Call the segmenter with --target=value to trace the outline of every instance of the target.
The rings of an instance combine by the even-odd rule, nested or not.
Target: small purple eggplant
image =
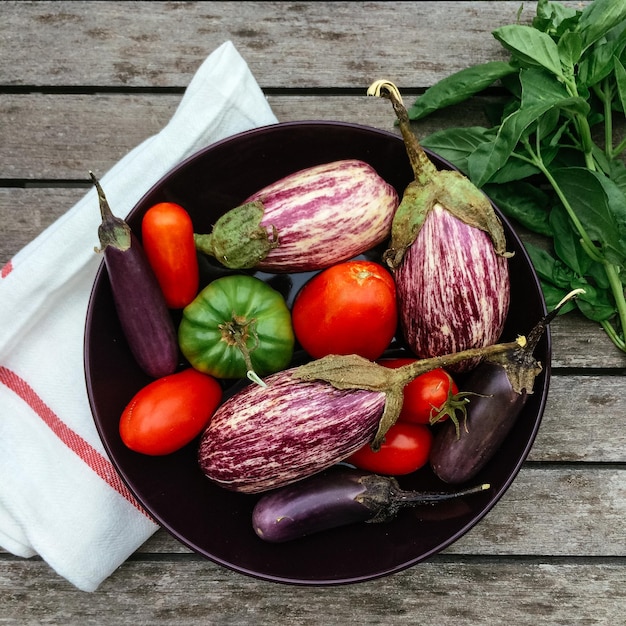
[[[394,272],[397,287],[401,328],[408,346],[420,359],[491,344],[497,341],[503,329],[510,301],[510,282],[504,229],[489,199],[467,178],[458,171],[438,170],[422,148],[413,132],[399,92],[393,83],[378,80],[368,89],[368,94],[389,98],[395,111],[415,178],[407,187],[393,220],[391,241],[383,259]],[[476,365],[477,361],[466,361],[453,369],[466,372]]]
[[[97,190],[102,221],[98,231],[101,249],[96,251],[103,253],[115,306],[124,336],[137,363],[144,372],[154,379],[174,373],[178,363],[178,346],[175,328],[159,284],[140,243],[125,221],[113,215],[101,186],[91,171],[90,176]]]
[[[230,268],[253,268],[273,272],[297,272],[318,270],[361,254],[388,239],[394,214],[400,200],[395,188],[388,183],[366,162],[355,159],[345,159],[306,168],[289,175],[263,188],[251,196],[240,206],[232,209],[218,220],[209,234],[195,234],[196,248]]]
[[[485,491],[491,486],[485,484],[455,492],[424,492],[402,490],[394,477],[373,474],[346,466],[337,465],[319,474],[264,495],[255,505],[252,516],[253,529],[260,538],[268,542],[279,543],[296,539],[329,529],[360,522],[378,523],[391,521],[402,508],[433,504]]]
[[[471,372],[463,387],[468,391],[469,401],[465,408],[465,417],[463,426],[450,420],[442,424],[434,438],[429,461],[434,473],[444,482],[457,485],[471,480],[495,455],[514,425],[533,390],[534,379],[542,370],[541,364],[534,359],[533,352],[540,338],[563,305],[583,290],[575,290],[568,295],[531,330],[525,344],[512,351],[486,358]]]

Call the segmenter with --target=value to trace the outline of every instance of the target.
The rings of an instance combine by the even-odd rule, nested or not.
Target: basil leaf
[[[618,95],[621,106],[621,110],[626,113],[626,70],[620,61],[617,57],[614,59],[615,75]]]
[[[575,29],[578,23],[581,12],[570,7],[566,7],[558,2],[551,2],[547,0],[539,0],[536,11],[536,17],[533,18],[532,25],[536,29],[558,38],[559,38],[566,32]]]
[[[485,89],[503,77],[516,72],[516,68],[505,62],[499,61],[492,61],[467,68],[459,71],[445,78],[428,88],[415,102],[408,110],[409,118],[413,120],[418,120],[437,110],[463,101]]]
[[[562,77],[563,73],[557,45],[549,35],[526,25],[513,24],[501,27],[493,31],[493,36],[525,66],[530,67],[537,66],[542,67],[554,74]]]
[[[569,291],[573,280],[577,277],[572,271],[560,261],[552,256],[549,252],[530,243],[526,243],[525,247],[530,257],[538,277],[543,281],[548,282],[558,288]]]
[[[539,69],[532,68],[520,71],[520,81],[522,85],[522,101],[519,109],[504,119],[494,140],[478,147],[468,160],[468,171],[473,182],[479,187],[490,181],[496,172],[506,163],[525,130],[549,110],[555,108],[571,113],[587,114],[590,105],[583,99],[578,97],[569,97],[566,89],[556,78]]]
[[[553,176],[591,240],[600,244],[606,260],[612,264],[623,265],[626,261],[626,239],[624,235],[626,228],[626,198],[619,188],[603,175],[584,168],[567,168],[553,171]]]
[[[581,86],[590,87],[595,85],[605,78],[610,75],[614,68],[614,57],[620,57],[626,45],[626,20],[612,29],[607,35],[605,39],[598,41],[587,49],[582,56],[578,69],[578,73],[579,91]]]
[[[489,184],[482,189],[501,210],[507,216],[533,232],[552,237],[553,231],[549,223],[550,209],[549,197],[534,185],[524,182],[515,182],[507,185]]]
[[[513,158],[509,158],[489,179],[489,184],[496,184],[513,183],[535,175],[540,173],[539,169],[528,162]]]
[[[422,146],[429,149],[443,158],[449,161],[464,173],[467,174],[467,160],[469,156],[476,148],[484,142],[489,140],[493,132],[482,127],[469,127],[465,128],[453,128],[435,132],[424,138],[421,142]]]
[[[584,251],[580,243],[580,237],[573,227],[570,219],[562,204],[557,204],[552,210],[549,217],[549,222],[554,234],[553,246],[557,257],[561,260],[578,275],[582,276],[586,275],[593,261]]]
[[[626,3],[622,0],[594,0],[583,9],[578,22],[578,30],[582,36],[584,49],[588,47],[597,41],[609,32],[615,26],[626,19]]]
[[[604,290],[598,289],[584,280],[573,282],[572,288],[583,288],[586,292],[579,295],[576,301],[578,308],[585,316],[593,321],[601,322],[610,319],[616,312],[616,308],[611,299],[608,292]]]
[[[559,40],[557,46],[562,65],[564,69],[564,73],[569,77],[573,79],[576,65],[579,61],[582,53],[582,38],[580,34],[576,32],[565,32]]]

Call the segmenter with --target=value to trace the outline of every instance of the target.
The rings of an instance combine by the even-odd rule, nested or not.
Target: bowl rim
[[[543,418],[551,379],[552,351],[552,338],[549,326],[546,330],[543,341],[545,348],[542,374],[543,384],[535,421],[521,454],[512,471],[499,487],[491,492],[488,503],[466,523],[444,541],[418,556],[406,559],[392,567],[366,574],[339,578],[315,579],[298,579],[281,575],[274,575],[242,566],[201,549],[168,522],[155,507],[138,493],[132,480],[116,458],[97,416],[98,412],[92,390],[90,356],[92,348],[89,334],[94,312],[93,304],[95,295],[106,271],[104,259],[99,264],[91,287],[85,321],[83,354],[85,379],[89,403],[98,434],[109,458],[123,482],[130,492],[160,526],[182,544],[201,556],[230,570],[265,581],[302,586],[331,586],[370,581],[405,570],[432,557],[454,543],[482,520],[494,507],[517,477],[534,443]],[[220,149],[225,145],[242,140],[249,136],[286,131],[292,128],[339,128],[378,135],[399,142],[403,141],[399,134],[367,125],[336,120],[297,120],[276,123],[250,129],[225,137],[190,154],[169,170],[141,196],[124,219],[137,213],[138,208],[168,180],[208,153]],[[541,299],[542,313],[546,315],[546,304],[537,274],[523,243],[520,247],[524,263],[528,266]],[[522,243],[509,220],[490,199],[505,227]],[[458,170],[453,164],[430,150],[425,149],[428,154],[434,157],[449,169]]]

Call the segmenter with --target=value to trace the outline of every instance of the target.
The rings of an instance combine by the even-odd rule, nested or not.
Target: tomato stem
[[[242,316],[238,316],[234,312],[230,321],[222,323],[218,327],[222,334],[222,340],[238,348],[246,365],[246,375],[249,380],[263,387],[267,386],[265,382],[261,379],[255,371],[252,363],[250,354],[259,345],[259,340],[255,330],[256,322],[256,318],[247,319]],[[250,351],[247,345],[250,338],[252,338],[255,343]]]

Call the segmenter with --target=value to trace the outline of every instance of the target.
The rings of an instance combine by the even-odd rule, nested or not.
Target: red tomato
[[[456,410],[461,410],[465,402],[462,397],[458,396],[459,392],[458,386],[446,370],[439,368],[418,376],[404,388],[404,398],[402,410],[398,420],[420,424],[432,424],[436,422],[443,421],[454,415]],[[380,364],[390,368],[395,368],[416,361],[412,358],[380,359]]]
[[[396,422],[386,434],[385,439],[378,452],[373,452],[369,444],[367,444],[348,457],[347,462],[351,463],[361,469],[384,475],[402,475],[412,473],[427,464],[433,439],[432,433],[428,426],[403,422]]]
[[[191,368],[158,379],[141,388],[122,412],[119,429],[122,440],[126,446],[137,452],[153,456],[170,454],[187,444],[200,434],[221,402],[222,390],[216,379]]]
[[[164,202],[152,206],[145,214],[142,221],[142,243],[150,264],[162,289],[168,308],[183,308],[196,297],[199,287],[199,270],[191,218],[185,209],[176,203]]]
[[[384,267],[375,262],[354,260],[337,264],[322,271],[306,283],[296,297],[292,311],[292,318],[295,334],[304,350],[316,359],[330,354],[356,354],[371,360],[377,359],[389,345],[396,331],[397,313],[395,284],[391,275]]]

